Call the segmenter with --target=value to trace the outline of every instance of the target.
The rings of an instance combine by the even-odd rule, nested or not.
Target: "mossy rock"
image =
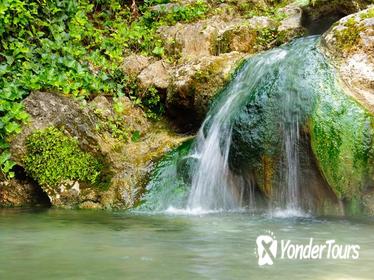
[[[321,95],[317,103],[316,109],[311,119],[311,138],[313,150],[318,161],[321,169],[327,181],[339,198],[350,200],[356,198],[360,198],[362,193],[368,188],[374,186],[374,116],[367,111],[357,102],[340,90],[329,94]]]
[[[70,137],[66,135],[55,127],[50,127],[45,129],[35,132],[27,137],[26,144],[27,150],[27,154],[24,160],[25,168],[28,174],[42,186],[56,188],[62,183],[68,181],[78,181],[87,183],[94,187],[105,189],[108,185],[107,180],[104,180],[103,175],[104,166],[103,162],[93,155],[80,149],[77,139]]]
[[[371,57],[374,42],[372,32],[374,13],[374,7],[367,9],[343,18],[335,24],[322,37],[321,49],[329,58],[331,62],[338,69],[340,81],[325,81],[325,87],[334,87],[336,91],[329,91],[319,97],[315,111],[311,120],[312,146],[322,171],[326,179],[339,198],[346,203],[348,212],[356,212],[357,205],[361,205],[362,197],[374,187],[374,101],[372,90],[374,82],[372,69],[373,61]]]
[[[190,157],[186,157],[190,151],[193,143],[193,139],[189,139],[173,150],[163,156],[152,170],[148,183],[138,206],[138,210],[150,210],[154,211],[160,210],[164,210],[171,205],[175,207],[184,207],[184,204],[187,198],[191,177],[190,171],[191,172],[194,163],[194,159]]]

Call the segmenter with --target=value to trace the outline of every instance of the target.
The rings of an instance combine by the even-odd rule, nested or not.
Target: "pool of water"
[[[0,211],[0,279],[330,279],[373,279],[374,271],[374,219],[317,218],[307,217],[276,218],[265,215],[245,212],[231,213],[214,213],[205,215],[165,214],[152,214],[120,212],[58,210],[22,210],[9,209]],[[272,232],[279,244],[281,239],[289,239],[294,243],[307,244],[312,236],[315,243],[322,243],[333,238],[338,244],[358,244],[360,248],[358,259],[340,260],[327,259],[313,260],[291,260],[278,258],[279,250],[273,265],[259,266],[256,254],[256,237],[269,231]]]

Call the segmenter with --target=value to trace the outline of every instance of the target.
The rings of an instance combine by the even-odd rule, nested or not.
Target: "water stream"
[[[230,210],[242,208],[255,208],[259,197],[267,201],[271,209],[278,208],[297,213],[311,205],[309,190],[313,188],[308,184],[305,172],[313,163],[313,158],[308,151],[309,147],[307,128],[310,115],[314,108],[318,95],[335,91],[334,84],[326,82],[335,79],[331,68],[324,57],[318,50],[319,36],[312,36],[298,39],[291,43],[257,55],[248,59],[235,77],[219,95],[213,104],[189,152],[182,160],[191,162],[184,167],[189,175],[184,181],[186,189],[191,189],[184,203],[170,203],[168,207],[185,209],[186,211],[195,212]],[[178,172],[175,172],[173,182],[178,181]],[[158,180],[157,184],[168,185],[166,181]],[[320,175],[319,181],[316,185],[323,185],[323,179]]]

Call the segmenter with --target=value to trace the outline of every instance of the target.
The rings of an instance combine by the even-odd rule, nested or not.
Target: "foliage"
[[[177,6],[170,11],[162,13],[146,9],[150,5],[168,2],[161,0],[147,0],[140,9],[143,15],[138,18],[133,17],[128,3],[120,0],[103,1],[75,0],[40,1],[36,0],[5,0],[0,2],[0,146],[0,169],[10,177],[14,174],[9,172],[13,165],[9,160],[7,139],[14,134],[19,132],[22,124],[28,119],[21,102],[30,91],[39,90],[56,91],[79,98],[88,98],[99,93],[116,96],[128,95],[146,110],[149,117],[156,118],[163,112],[162,104],[157,92],[151,89],[139,96],[136,88],[126,76],[119,70],[124,55],[131,52],[140,52],[148,55],[163,56],[163,42],[158,38],[156,31],[159,26],[166,24],[174,24],[178,21],[191,21],[202,17],[207,10],[207,6],[202,0],[190,5]]]
[[[241,13],[248,18],[251,18],[257,16],[266,16],[274,19],[278,21],[282,20],[286,17],[285,13],[280,11],[280,7],[281,8],[287,5],[289,1],[269,1],[269,3],[265,5],[260,3],[256,5],[252,3],[245,2],[241,3],[238,7],[240,13]]]
[[[100,177],[103,168],[103,164],[91,154],[82,151],[79,147],[78,140],[67,136],[59,130],[53,127],[38,131],[30,135],[27,139],[26,143],[27,151],[27,155],[25,159],[25,168],[28,174],[40,184],[55,187],[65,180],[77,180],[95,185],[99,185],[100,181]]]

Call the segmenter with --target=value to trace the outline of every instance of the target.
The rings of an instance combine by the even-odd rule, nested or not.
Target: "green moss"
[[[363,29],[363,25],[362,27],[359,23],[357,23],[354,17],[348,19],[346,23],[344,24],[345,28],[341,30],[337,30],[335,34],[336,41],[337,45],[337,47],[343,50],[347,51],[353,48],[357,43],[360,37],[360,33]]]
[[[264,2],[259,1],[259,3],[255,4],[251,3],[243,2],[238,5],[238,11],[243,15],[248,18],[251,18],[257,16],[267,16],[272,18],[276,20],[281,20],[285,18],[287,16],[279,10],[284,7],[290,3],[291,1],[287,0],[285,1],[266,1],[266,5]]]
[[[193,158],[187,156],[193,144],[193,138],[183,143],[177,148],[166,154],[157,164],[153,170],[146,188],[146,192],[142,196],[138,209],[143,210],[161,210],[165,209],[171,205],[175,207],[185,207],[184,203],[187,197],[191,178],[190,170],[192,165],[195,163]]]
[[[348,97],[339,89],[321,96],[313,116],[311,133],[312,147],[319,163],[321,169],[327,181],[338,197],[350,200],[354,198],[359,198],[360,194],[364,191],[370,179],[371,167],[374,163],[374,159],[373,155],[374,149],[374,131],[372,125],[374,118],[367,112],[356,102]]]
[[[35,132],[26,139],[27,155],[24,161],[27,173],[41,185],[45,185],[51,187],[56,187],[60,183],[66,180],[76,180],[88,183],[97,187],[104,187],[102,177],[103,163],[101,162],[91,154],[81,150],[77,140],[66,135],[56,128],[51,127]]]
[[[361,14],[360,17],[361,19],[374,18],[374,7],[370,8],[367,11],[367,12]]]

